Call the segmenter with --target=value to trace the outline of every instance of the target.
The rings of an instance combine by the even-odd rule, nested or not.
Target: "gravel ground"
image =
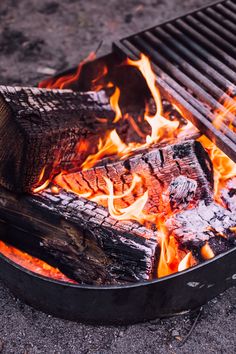
[[[33,84],[42,78],[45,67],[54,70],[61,70],[76,64],[90,52],[95,49],[100,39],[104,41],[100,53],[109,52],[112,41],[132,33],[157,24],[162,21],[211,2],[204,0],[146,0],[140,1],[128,0],[94,1],[70,0],[66,1],[26,0],[1,0],[0,9],[0,51],[1,55],[0,66],[0,79],[2,84]],[[236,288],[229,290],[205,306],[202,314],[192,334],[180,348],[181,342],[189,331],[195,318],[196,314],[169,319],[152,321],[147,323],[124,327],[93,327],[53,318],[37,311],[23,304],[12,296],[4,286],[0,284],[0,313],[1,317],[0,332],[0,353],[67,353],[95,353],[99,354],[112,353],[197,353],[236,353],[236,342],[234,333],[236,313]]]

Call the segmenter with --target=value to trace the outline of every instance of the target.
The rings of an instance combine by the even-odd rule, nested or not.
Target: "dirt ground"
[[[80,0],[55,1],[43,0],[0,0],[0,84],[34,84],[44,77],[46,72],[53,72],[75,65],[91,51],[96,49],[99,41],[103,40],[103,44],[100,54],[110,51],[112,41],[149,27],[198,7],[213,2],[205,0],[145,0],[141,1],[127,0],[113,0],[109,1],[101,0],[84,1]],[[94,327],[53,318],[29,307],[14,298],[2,284],[0,284],[0,353],[15,353],[19,354],[44,353],[89,353],[93,354],[160,353],[236,353],[235,331],[236,307],[236,288],[229,290],[205,306],[202,314],[192,334],[181,347],[181,341],[189,331],[195,318],[196,314],[169,319],[152,321],[147,323],[123,327]]]

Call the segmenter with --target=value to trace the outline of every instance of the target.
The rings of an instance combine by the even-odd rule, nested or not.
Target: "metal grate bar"
[[[158,38],[161,38],[163,42],[171,45],[172,50],[176,57],[176,63],[185,70],[192,76],[196,79],[201,80],[201,82],[205,84],[209,91],[214,92],[218,97],[224,94],[225,90],[233,84],[233,82],[228,80],[216,70],[210,66],[203,60],[187,47],[180,42],[182,41],[178,40],[178,31],[172,29],[172,32],[174,32],[174,36],[169,34],[166,30],[166,26],[165,29],[159,28],[153,31]],[[223,93],[221,89],[224,89]]]
[[[220,3],[217,7],[216,5],[216,9],[218,9],[224,16],[228,17],[229,20],[233,22],[231,23],[235,23],[236,19],[235,10],[236,7],[233,3],[229,4],[228,2],[228,6],[229,5],[234,9],[231,9],[231,10],[227,8],[227,1],[225,4],[226,6],[222,6]]]
[[[186,20],[190,26],[192,26],[198,31],[208,38],[209,38],[217,45],[222,49],[224,50],[230,55],[234,58],[235,58],[234,51],[235,51],[235,47],[230,43],[229,43],[221,36],[211,29],[206,25],[195,18],[192,16],[190,15],[186,17]]]
[[[196,77],[192,78],[184,72],[180,70],[180,66],[176,67],[176,65],[173,66],[168,60],[168,57],[159,55],[164,53],[160,50],[162,43],[158,38],[153,36],[150,32],[146,32],[141,36],[136,36],[132,39],[131,43],[136,44],[138,48],[141,48],[144,53],[151,56],[153,60],[157,65],[158,62],[161,66],[161,68],[171,75],[178,82],[182,85],[191,90],[195,95],[198,94],[201,98],[202,101],[223,112],[225,111],[223,106],[219,103],[218,99],[214,99],[214,97],[204,90],[201,85],[197,83]],[[225,94],[224,91],[218,89],[214,87],[218,98],[227,96],[228,100],[230,97]],[[207,86],[209,89],[212,85],[212,83],[205,79],[205,78],[202,74],[201,77]],[[159,45],[157,51],[155,46]],[[234,120],[234,117],[230,117],[231,120]],[[151,40],[152,45],[148,44]],[[144,41],[143,36],[145,39]]]
[[[228,7],[231,11],[235,11],[236,10],[236,6],[235,2],[231,1],[226,1],[225,6]]]
[[[204,67],[204,63],[209,63],[216,71],[217,69],[217,74],[220,73],[220,76],[229,80],[233,83],[235,83],[236,79],[235,75],[235,71],[231,70],[228,66],[221,62],[217,57],[213,56],[209,56],[209,52],[203,47],[202,48],[201,43],[197,43],[197,42],[189,39],[191,38],[187,35],[185,33],[175,26],[171,24],[167,24],[164,28],[167,32],[175,38],[176,38],[184,45],[189,49],[192,51],[192,55],[196,58],[201,58]]]
[[[176,27],[189,36],[189,42],[191,42],[198,45],[198,44],[203,48],[204,48],[207,54],[209,61],[209,58],[218,58],[222,64],[223,65],[224,65],[227,69],[228,67],[235,76],[236,66],[236,60],[228,54],[210,39],[209,40],[207,36],[205,36],[195,29],[182,19],[180,19],[175,22]],[[212,55],[208,56],[210,52]]]
[[[196,14],[196,18],[203,23],[209,27],[214,31],[226,41],[231,44],[235,44],[235,36],[231,31],[227,30],[224,26],[217,22],[216,22],[209,17],[204,13],[202,12],[200,12]],[[232,49],[233,53],[235,53],[235,49],[232,45]]]
[[[184,87],[186,87],[186,90],[190,88],[192,93],[198,92],[198,93],[202,100],[201,102],[194,101],[195,107],[201,109],[203,101],[209,105],[220,111],[223,112],[225,111],[224,107],[216,100],[204,90],[201,86],[197,85],[195,81],[191,79],[187,76],[175,66],[172,66],[166,59],[166,58],[160,55],[160,52],[156,52],[154,48],[148,45],[146,41],[139,37],[138,36],[138,40],[135,36],[132,43],[138,48],[145,54],[152,57],[154,63],[157,65],[159,64],[162,70],[163,71],[158,74],[162,75],[164,73],[169,75],[175,79],[175,82],[178,82],[182,88],[181,91],[182,92]],[[145,33],[146,36],[152,36],[148,33]],[[233,120],[235,117],[229,117]],[[210,111],[207,113],[210,114]]]
[[[223,23],[224,27],[225,28],[229,31],[233,33],[235,33],[235,27],[233,23],[229,20],[228,19],[226,20],[224,15],[218,11],[220,9],[212,9],[210,8],[206,10],[205,14],[210,17],[210,18],[216,22],[221,23]]]

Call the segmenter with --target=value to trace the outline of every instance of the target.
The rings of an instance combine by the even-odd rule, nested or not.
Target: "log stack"
[[[106,207],[91,200],[81,198],[78,194],[88,193],[90,199],[109,193],[106,181],[109,179],[113,185],[115,195],[121,195],[130,190],[135,175],[139,176],[140,182],[130,193],[118,199],[120,208],[125,208],[133,203],[148,190],[148,200],[142,212],[149,214],[175,214],[166,223],[170,232],[174,235],[183,249],[192,250],[197,259],[202,260],[202,247],[207,243],[215,255],[232,247],[235,243],[236,219],[232,213],[213,202],[213,167],[208,155],[200,143],[193,139],[160,146],[154,145],[146,149],[137,150],[123,160],[105,159],[96,166],[87,170],[80,170],[81,164],[88,155],[96,152],[98,140],[113,126],[114,114],[104,91],[80,93],[69,90],[56,90],[29,88],[12,88],[0,85],[0,185],[0,223],[1,239],[59,268],[64,274],[80,283],[93,284],[114,284],[152,279],[156,277],[160,246],[156,225],[144,224],[131,220],[119,221],[111,217]],[[233,211],[235,188],[231,186],[221,197]],[[60,187],[55,195],[50,188],[33,193],[38,186],[45,184],[49,179]],[[76,172],[68,172],[75,168]]]

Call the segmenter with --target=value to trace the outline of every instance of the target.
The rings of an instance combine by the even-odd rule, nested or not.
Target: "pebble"
[[[124,336],[124,332],[122,331],[120,331],[118,335],[119,337],[123,337]]]
[[[172,337],[178,337],[180,335],[179,331],[178,331],[176,329],[172,330],[172,334],[171,332]]]
[[[54,75],[56,74],[56,70],[52,68],[48,67],[39,67],[36,69],[37,73],[45,75]]]

